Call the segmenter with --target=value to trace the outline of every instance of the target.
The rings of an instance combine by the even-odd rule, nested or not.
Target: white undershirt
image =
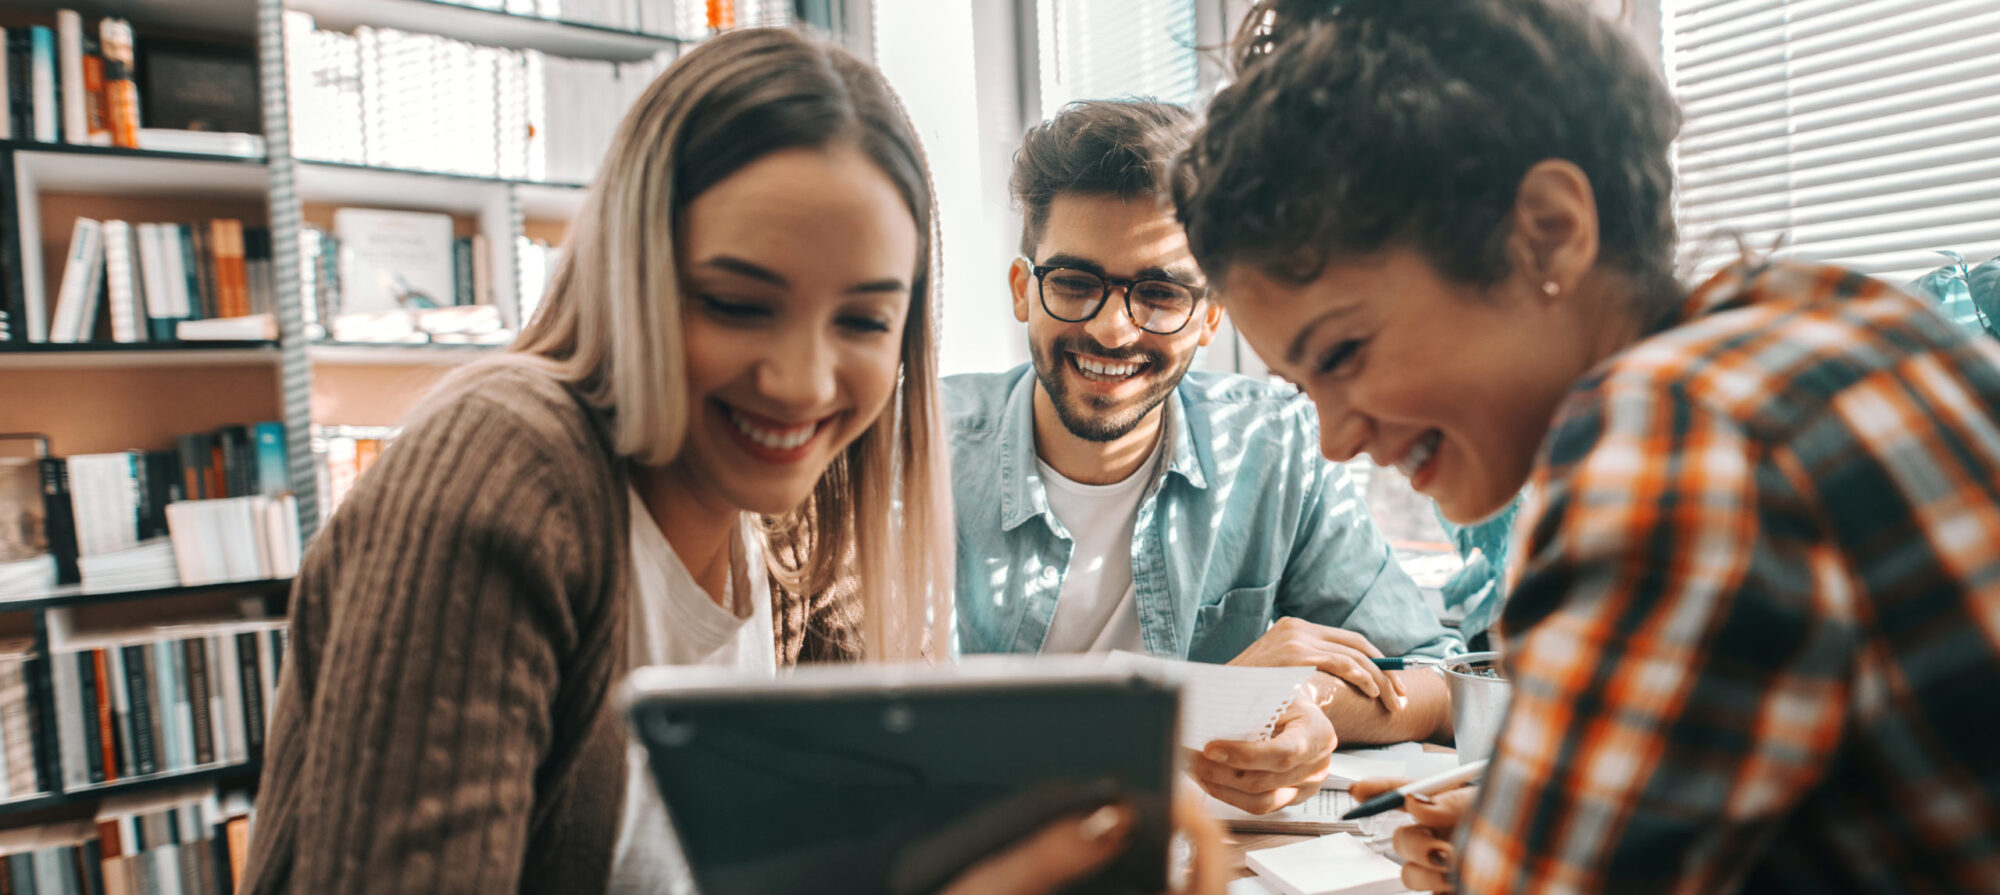
[[[703,665],[728,667],[774,677],[776,666],[770,592],[757,535],[747,514],[741,521],[731,545],[728,600],[737,611],[725,610],[699,585],[666,540],[635,490],[628,490],[631,509],[630,540],[634,584],[628,611],[628,661],[631,668],[647,665]],[[692,884],[649,769],[645,749],[628,738],[627,787],[613,859],[609,893],[691,893]]]
[[[1157,443],[1150,457],[1125,480],[1109,485],[1087,485],[1071,481],[1037,458],[1050,510],[1072,537],[1073,548],[1050,625],[1040,651],[1044,653],[1104,652],[1114,650],[1143,652],[1131,558],[1137,509],[1152,478],[1160,453]]]

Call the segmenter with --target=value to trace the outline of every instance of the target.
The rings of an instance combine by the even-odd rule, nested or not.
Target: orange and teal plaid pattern
[[[1461,849],[1461,893],[2000,892],[2000,344],[1960,329],[1918,300],[1846,269],[1744,263],[1700,287],[1677,323],[1598,367],[1569,396],[1543,449],[1502,628],[1515,700]]]

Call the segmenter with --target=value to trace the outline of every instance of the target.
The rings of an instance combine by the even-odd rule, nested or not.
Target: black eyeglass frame
[[[1176,280],[1160,277],[1124,278],[1112,277],[1092,270],[1066,265],[1040,265],[1024,257],[1035,280],[1039,303],[1052,318],[1067,323],[1082,323],[1094,319],[1108,303],[1109,294],[1113,288],[1122,288],[1124,295],[1122,305],[1127,318],[1142,331],[1156,335],[1173,335],[1183,331],[1195,316],[1195,312],[1208,293],[1207,286],[1196,287]],[[1187,290],[1193,299],[1187,315],[1175,329],[1163,331],[1149,328],[1138,319],[1130,306],[1134,288],[1148,282],[1163,283]],[[1062,316],[1051,309],[1046,300],[1045,277],[1058,270],[1068,270],[1093,276],[1103,284],[1103,289],[1094,309],[1087,315],[1074,319]]]

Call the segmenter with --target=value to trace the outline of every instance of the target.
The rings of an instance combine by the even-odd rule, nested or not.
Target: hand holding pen
[[[1347,816],[1359,816],[1362,809],[1375,806],[1369,813],[1401,807],[1409,813],[1415,823],[1396,830],[1392,846],[1403,862],[1402,884],[1412,891],[1452,892],[1451,876],[1458,859],[1452,842],[1457,828],[1470,809],[1478,789],[1466,785],[1483,772],[1486,762],[1482,760],[1415,782],[1397,779],[1374,779],[1355,782],[1349,792],[1362,805]]]
[[[1268,631],[1228,664],[1268,667],[1314,667],[1370,699],[1379,701],[1387,711],[1395,712],[1407,706],[1408,696],[1401,682],[1374,661],[1384,659],[1384,653],[1358,632],[1316,624],[1292,617],[1284,617],[1273,624]]]

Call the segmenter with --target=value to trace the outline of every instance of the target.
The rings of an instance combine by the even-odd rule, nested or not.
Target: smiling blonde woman
[[[664,813],[634,765],[612,695],[634,664],[706,663],[768,672],[804,659],[910,658],[948,645],[951,517],[936,405],[932,194],[916,135],[880,75],[838,48],[788,31],[744,31],[706,42],[655,82],[625,118],[583,206],[542,307],[509,354],[457,375],[432,396],[312,544],[293,595],[293,650],[274,713],[247,892],[441,893],[658,891],[678,885]]]

